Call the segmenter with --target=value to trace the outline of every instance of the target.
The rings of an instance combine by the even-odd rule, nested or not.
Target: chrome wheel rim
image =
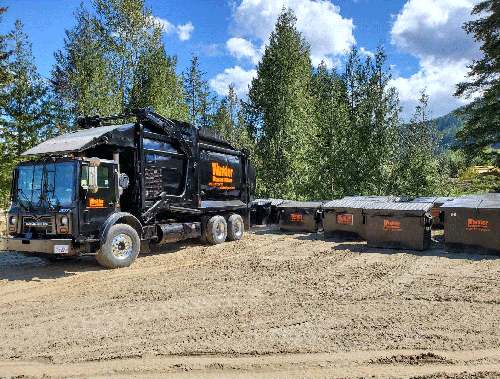
[[[133,250],[133,242],[131,237],[125,234],[119,234],[113,239],[111,247],[112,254],[116,257],[120,259],[124,259],[131,255]]]
[[[224,234],[225,230],[224,224],[221,222],[219,222],[216,226],[215,230],[216,238],[219,240],[223,238],[224,238]]]
[[[235,235],[237,238],[241,237],[241,236],[243,232],[243,223],[239,218],[235,223]]]

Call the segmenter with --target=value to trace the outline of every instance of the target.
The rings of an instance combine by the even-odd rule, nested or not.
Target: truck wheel
[[[244,224],[243,220],[241,216],[237,214],[232,214],[229,218],[227,222],[227,239],[231,241],[234,241],[239,240],[242,238],[244,230]]]
[[[206,233],[206,237],[208,242],[213,245],[222,243],[226,240],[227,232],[227,224],[225,219],[221,216],[214,216],[207,222]]]
[[[125,224],[116,224],[111,227],[107,235],[105,243],[101,247],[96,256],[97,261],[103,266],[109,268],[128,267],[135,260],[139,253],[140,249],[140,240],[136,230],[129,225]]]

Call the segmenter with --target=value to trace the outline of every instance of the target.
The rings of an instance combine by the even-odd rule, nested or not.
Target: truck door
[[[80,221],[80,234],[89,236],[98,232],[106,219],[112,213],[116,211],[117,197],[117,181],[114,164],[102,162],[97,168],[97,192],[94,193],[89,190],[89,166],[82,164],[81,184],[83,196],[83,201],[81,202]]]

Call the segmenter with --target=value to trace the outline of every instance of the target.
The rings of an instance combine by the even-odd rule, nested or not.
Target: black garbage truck
[[[46,141],[22,154],[35,158],[17,165],[13,171],[11,198],[12,205],[7,217],[7,236],[2,238],[1,249],[60,258],[89,254],[94,254],[101,265],[112,268],[129,266],[141,251],[148,251],[150,244],[163,244],[189,238],[198,238],[211,244],[240,239],[249,225],[250,207],[255,186],[254,170],[247,149],[237,149],[208,129],[162,117],[149,108],[131,110],[128,114],[105,117],[94,116],[78,119],[80,129]]]

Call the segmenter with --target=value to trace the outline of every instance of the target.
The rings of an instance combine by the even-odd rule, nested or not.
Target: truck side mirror
[[[89,166],[88,171],[88,190],[92,193],[97,193],[98,189],[97,174],[97,166]]]

